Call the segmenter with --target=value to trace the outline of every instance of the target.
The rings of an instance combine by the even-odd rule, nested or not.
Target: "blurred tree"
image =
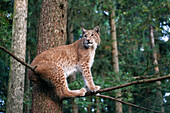
[[[41,4],[41,0],[29,0],[28,3],[28,16],[27,21],[28,19],[27,30],[27,53],[26,58],[27,56],[26,62],[30,64],[32,61],[34,57],[35,59],[36,53],[37,37],[36,33],[38,32],[38,23],[40,10]],[[26,73],[25,82],[25,86],[24,103],[24,113],[30,113],[31,109],[32,95],[32,84],[28,78]]]
[[[72,13],[71,15],[72,10],[71,6],[69,9],[68,7],[67,14],[67,38],[68,44],[72,44],[74,41],[73,26],[72,22],[71,24]],[[74,97],[72,100],[71,98],[72,112],[73,113],[78,113],[78,105],[76,103]],[[70,84],[74,81],[76,80],[76,74],[74,74],[70,76],[69,79],[69,84]]]
[[[17,113],[15,112],[22,113],[23,111],[23,105],[24,87],[25,70],[25,66],[21,65],[19,62],[12,58],[10,60],[10,67],[9,82],[8,89],[7,108],[7,113]],[[26,43],[27,24],[27,9],[28,1],[26,0],[15,0],[14,3],[14,10],[13,19],[12,40],[12,44],[11,49],[13,54],[17,56],[24,61],[25,61]]]
[[[118,76],[114,78],[117,79],[114,81],[119,82],[120,82],[119,73],[119,65],[118,54],[117,39],[116,31],[115,16],[115,6],[114,8],[110,8],[109,10],[110,14],[109,13],[110,17],[110,27],[111,31],[110,29],[111,34],[112,46],[112,58],[113,66],[115,74],[115,76]],[[116,113],[123,113],[122,104],[122,103],[115,101],[115,105]],[[120,100],[121,100],[121,90],[117,90],[119,91],[116,91],[116,96],[114,96]]]
[[[153,51],[149,47],[148,42],[149,44],[149,31],[148,26],[151,25],[155,28],[155,45],[156,49],[161,40],[160,40],[163,35],[165,35],[162,31],[161,29],[165,29],[160,26],[162,22],[167,24],[169,20],[167,19],[168,15],[167,13],[169,8],[168,6],[168,2],[166,0],[160,1],[140,1],[142,0],[133,1],[129,0],[129,1],[120,0],[122,1],[118,1],[118,6],[119,6],[117,11],[118,17],[118,26],[117,30],[119,46],[118,45],[120,52],[120,68],[123,72],[124,73],[128,75],[131,76],[139,77],[139,79],[142,79],[146,77],[153,77],[154,72],[153,67],[154,67],[151,58],[150,60]],[[155,88],[155,84],[146,85],[144,84],[142,85],[138,85],[132,88],[130,92],[132,93],[133,99],[136,104],[140,104],[143,106],[153,109],[159,109],[160,103],[157,99],[156,96],[157,91]],[[164,63],[161,65],[159,65],[161,69],[160,70],[160,76],[164,76],[163,72],[167,73],[166,66],[166,61],[167,62],[163,57],[159,57],[159,53],[158,56],[158,62]],[[163,91],[164,90],[159,90],[161,91],[164,96]],[[133,112],[137,109],[132,109]],[[167,31],[166,36],[168,33]],[[163,83],[162,86],[164,86]],[[125,76],[124,74],[122,75]]]
[[[30,81],[27,76],[27,74],[25,74],[25,84],[24,89],[25,91],[24,92],[26,96],[25,95],[24,102],[24,113],[30,113],[30,106],[29,102],[31,98],[30,91]],[[29,45],[27,48],[27,63],[30,64],[31,62],[31,51]]]
[[[160,64],[158,64],[157,55],[158,57],[157,52],[155,48],[155,41],[154,34],[154,30],[153,26],[149,26],[150,41],[151,48],[153,52],[152,55],[153,62],[154,68],[155,73],[154,73],[156,77],[160,77],[160,74],[158,73],[160,73],[158,65]],[[158,100],[158,103],[161,105],[159,105],[161,109],[159,110],[164,113],[165,111],[163,105],[163,98],[161,90],[162,90],[161,83],[161,81],[157,81],[156,83],[157,85],[157,89],[158,89],[156,93],[156,96]]]

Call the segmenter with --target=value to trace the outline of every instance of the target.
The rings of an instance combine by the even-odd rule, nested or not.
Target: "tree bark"
[[[110,20],[111,34],[111,38],[113,42],[112,43],[112,59],[114,71],[116,74],[118,76],[119,72],[119,68],[118,53],[117,42],[116,29],[115,18],[114,20],[115,16],[115,12],[116,11],[112,10],[110,12]],[[121,103],[117,101],[115,101],[116,113],[121,113],[123,112],[122,107],[122,103]],[[119,97],[121,97],[121,90],[118,90],[116,93],[116,98]],[[117,77],[119,79],[116,79],[116,81],[120,81],[119,78]],[[121,98],[118,99],[121,100]]]
[[[59,45],[63,45],[66,44],[66,39],[67,35],[66,31],[67,17],[67,4],[68,4],[67,0],[54,0],[56,1],[48,0],[43,0],[42,2],[41,9],[39,25],[38,34],[37,54],[38,54],[52,47],[55,47]],[[45,81],[41,81],[40,80],[41,84],[34,84],[33,89],[33,93],[32,112],[35,113],[41,113],[39,112],[46,113],[62,113],[62,100],[59,100],[53,88],[54,87],[49,87]]]
[[[157,53],[155,48],[155,44],[154,31],[153,26],[149,26],[150,40],[151,48],[153,51],[152,55],[154,68],[155,74],[157,77],[160,77],[159,72],[158,62],[157,57]],[[158,89],[156,93],[157,98],[159,99],[158,103],[159,103],[161,108],[161,112],[165,112],[163,105],[163,98],[161,90],[162,89],[161,85],[161,81],[156,81],[156,84],[159,86],[157,87]]]
[[[67,0],[58,0],[54,1],[50,0],[43,0],[42,2],[41,9],[39,25],[38,36],[37,53],[38,54],[52,47],[55,47],[59,45],[65,45],[66,43],[66,39],[67,37],[66,32],[67,14],[67,4],[68,4]]]
[[[20,63],[11,57],[10,60],[10,65],[9,82],[8,87],[7,106],[7,113],[22,113],[23,111],[23,104],[24,88],[25,70],[25,66],[24,66]],[[19,56],[17,57],[23,60],[21,61],[25,61],[26,42],[27,24],[27,11],[28,1],[26,0],[15,0],[14,3],[13,23],[12,30],[12,42],[11,49],[13,54]]]

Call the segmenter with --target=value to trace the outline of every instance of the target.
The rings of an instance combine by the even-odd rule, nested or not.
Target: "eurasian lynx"
[[[100,89],[100,86],[95,86],[92,76],[91,72],[91,68],[94,60],[95,52],[95,51],[97,47],[100,43],[100,29],[98,26],[93,29],[95,30],[86,30],[82,27],[83,37],[72,44],[55,47],[41,53],[35,58],[31,64],[32,66],[36,66],[36,67],[35,71],[40,75],[38,76],[34,74],[34,73],[29,70],[29,72],[28,76],[31,81],[37,82],[40,78],[48,82],[49,82],[55,87],[56,93],[60,93],[59,95],[63,97],[67,97],[84,96],[85,94],[88,90],[94,92],[95,92]],[[70,90],[68,87],[66,78],[71,75],[78,72],[82,73],[82,76],[86,85],[85,88],[81,88],[80,90]]]

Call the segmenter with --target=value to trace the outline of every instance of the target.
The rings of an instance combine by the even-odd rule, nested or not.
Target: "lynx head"
[[[86,30],[83,28],[82,27],[83,39],[83,45],[86,49],[91,48],[97,48],[98,45],[100,45],[100,40],[101,42],[100,35],[100,30],[99,26],[97,26],[92,30]]]

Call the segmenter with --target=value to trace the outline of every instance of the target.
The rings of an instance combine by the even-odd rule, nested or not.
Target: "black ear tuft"
[[[82,33],[85,34],[86,30],[82,27],[81,26]]]
[[[97,25],[94,29],[95,32],[99,34],[100,34],[100,27],[98,26]]]

